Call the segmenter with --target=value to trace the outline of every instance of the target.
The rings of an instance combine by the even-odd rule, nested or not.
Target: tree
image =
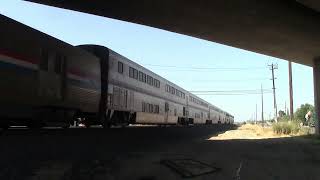
[[[306,121],[305,116],[308,112],[309,111],[313,112],[311,113],[314,114],[313,111],[314,113],[314,107],[311,105],[307,103],[306,104],[302,104],[300,107],[300,108],[297,109],[295,113],[295,118],[301,122],[305,124],[306,124]]]
[[[286,116],[286,115],[285,111],[281,110],[278,112],[280,118]]]

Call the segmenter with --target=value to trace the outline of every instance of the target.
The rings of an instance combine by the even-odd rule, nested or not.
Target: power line
[[[258,81],[265,80],[269,80],[269,78],[256,78],[252,79],[235,79],[221,80],[222,79],[218,80],[189,80],[194,82],[196,83],[203,82],[235,82],[250,81]]]
[[[242,95],[240,96],[247,95],[254,95],[261,94],[261,92],[259,93],[229,93],[231,94],[225,93],[215,93],[201,94],[194,94],[199,96],[206,95],[212,96],[215,95],[223,95],[227,96],[232,95],[240,95],[238,96]],[[272,94],[272,92],[264,92],[264,94]]]
[[[172,72],[198,72],[202,73],[213,72],[230,72],[243,71],[247,71],[247,69],[224,69],[208,70],[204,70],[206,69],[202,70],[186,69],[165,69],[161,68],[163,69],[152,69],[155,70],[162,70]],[[260,70],[258,69],[251,69],[254,70]]]
[[[265,94],[272,93],[272,89],[264,89],[260,88],[262,89],[243,90],[206,90],[190,91],[188,92],[194,93],[196,95],[255,95],[263,93]]]
[[[200,93],[209,92],[209,93],[212,92],[261,92],[261,89],[254,89],[250,90],[192,90],[188,92],[196,93]],[[271,93],[271,89],[262,89],[262,90],[267,92],[270,91]]]
[[[264,69],[264,67],[239,67],[241,68],[237,67],[226,68],[222,67],[224,68],[219,67],[221,68],[217,67],[219,68],[215,67],[197,67],[189,66],[191,67],[183,66],[179,66],[165,65],[149,64],[144,64],[142,65],[149,66],[163,67],[176,68],[185,68],[200,69]]]
[[[229,68],[223,67],[199,67],[189,66],[191,67],[183,66],[178,66],[166,65],[150,64],[142,64],[145,66],[163,67],[170,68],[174,68],[187,69],[204,70],[247,70],[254,69],[252,70],[260,69],[264,69],[264,67],[227,67]]]

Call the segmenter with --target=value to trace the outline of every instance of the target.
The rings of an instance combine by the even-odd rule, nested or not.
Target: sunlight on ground
[[[222,140],[241,139],[264,139],[277,138],[288,137],[292,137],[292,135],[283,135],[275,134],[272,129],[272,127],[263,127],[259,125],[246,124],[239,127],[235,130],[226,131],[226,132],[217,136],[212,137],[207,140]]]

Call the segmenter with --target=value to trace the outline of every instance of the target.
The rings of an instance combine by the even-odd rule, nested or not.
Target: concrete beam
[[[298,63],[310,66],[313,65],[312,58],[317,56],[320,48],[320,13],[310,8],[316,4],[311,0],[301,0],[298,2],[295,0],[201,0],[197,1],[175,0],[89,0],[73,0],[68,1],[46,0],[27,0],[34,2],[93,14],[126,21],[141,24],[187,35],[239,48],[267,55],[289,60]]]
[[[320,1],[318,0],[297,0],[297,1],[306,6],[310,8],[320,12]]]
[[[315,124],[315,132],[318,136],[320,133],[320,125],[319,121],[320,113],[320,57],[318,57],[313,59],[313,68],[314,86],[314,104],[316,117]]]

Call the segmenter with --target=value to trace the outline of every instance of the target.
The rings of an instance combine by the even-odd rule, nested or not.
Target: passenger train
[[[75,121],[81,120],[87,127],[98,124],[107,127],[114,125],[145,124],[174,125],[233,123],[234,117],[230,114],[222,110],[136,63],[106,47],[95,45],[87,45],[73,46],[13,20],[4,16],[0,16],[0,34],[1,38],[0,61],[0,82],[1,86],[0,107],[0,126],[5,128],[12,124],[25,124],[32,128],[37,128],[54,123],[67,128]]]

